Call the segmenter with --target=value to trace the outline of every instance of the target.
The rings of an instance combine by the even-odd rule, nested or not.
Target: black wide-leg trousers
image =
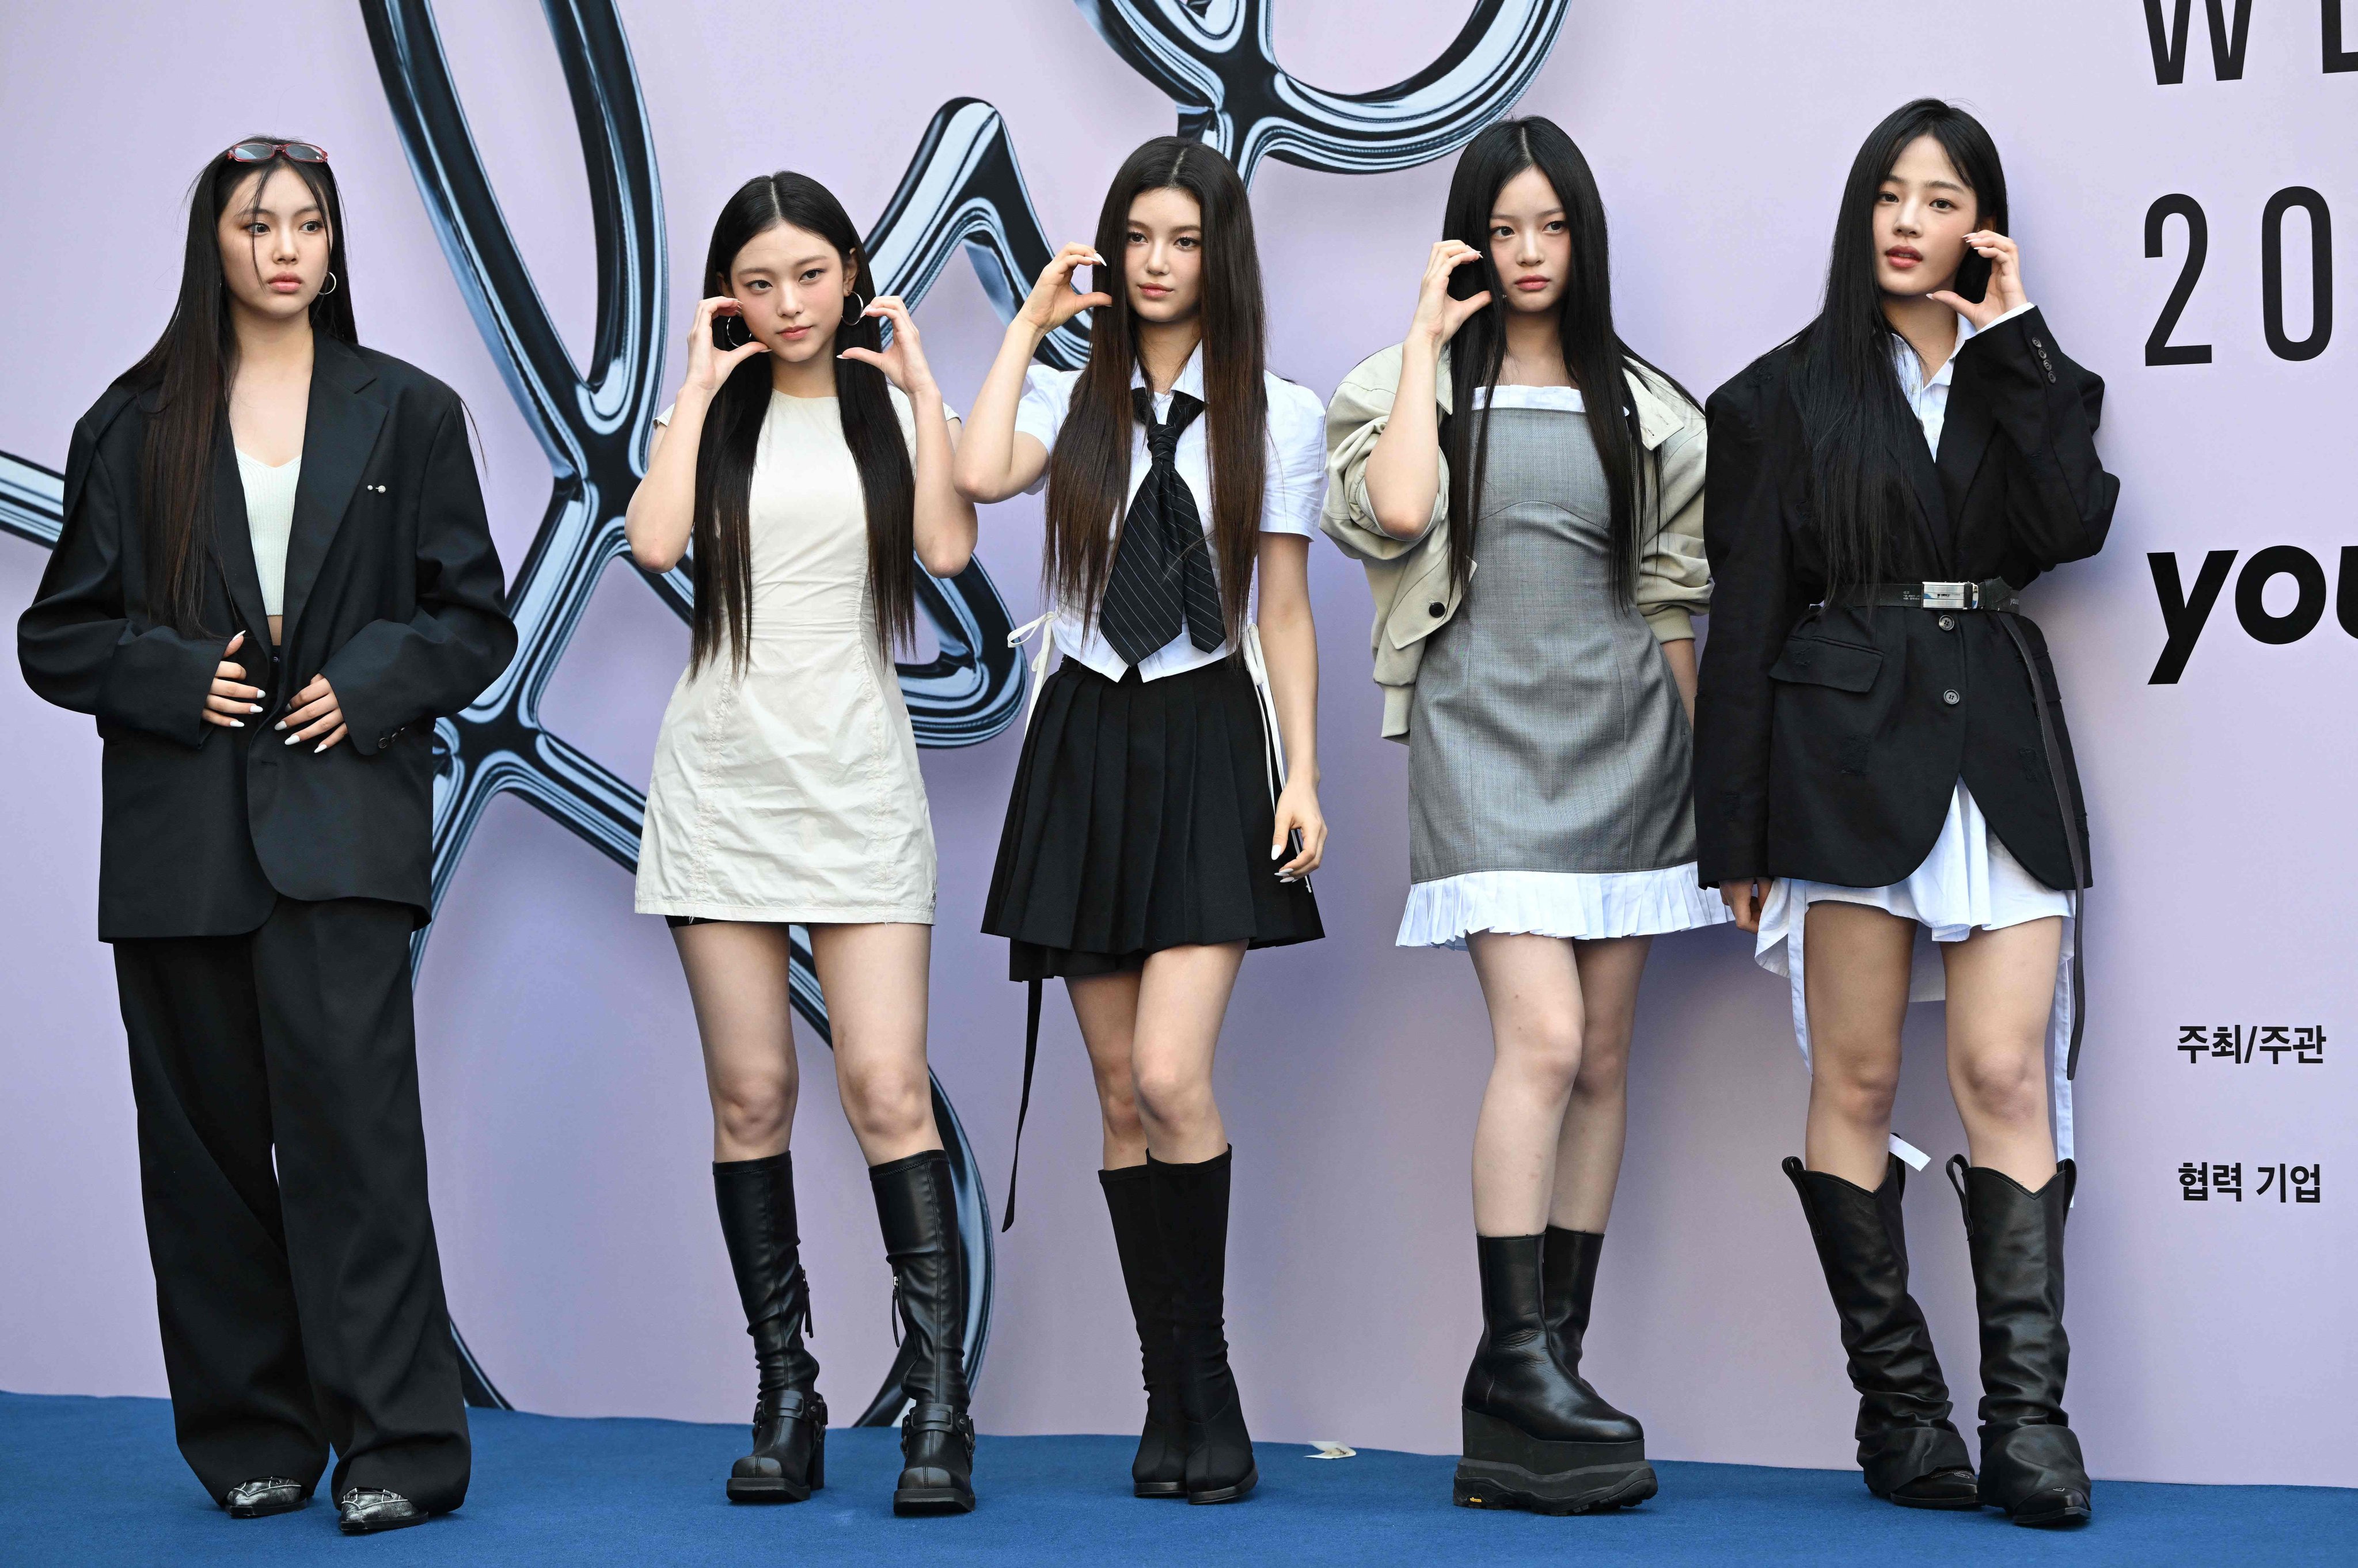
[[[239,936],[124,939],[114,944],[137,1114],[144,1205],[178,1446],[211,1498],[264,1475],[316,1484],[333,1448],[338,1461],[330,1497],[353,1487],[390,1488],[432,1512],[458,1507],[469,1483],[471,1449],[429,1206],[414,1038],[407,906],[360,899],[308,903],[281,898],[261,928]]]

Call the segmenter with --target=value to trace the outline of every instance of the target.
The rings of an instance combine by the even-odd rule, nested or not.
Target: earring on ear
[[[319,297],[323,297],[334,294],[339,285],[339,281],[334,272],[330,271],[325,275],[325,280]]]
[[[847,327],[857,324],[864,314],[868,302],[861,300],[856,292],[846,296],[845,310],[841,323]]]

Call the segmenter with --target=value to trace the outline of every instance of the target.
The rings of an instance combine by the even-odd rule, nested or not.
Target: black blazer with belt
[[[1704,531],[1715,589],[1697,702],[1694,800],[1703,883],[1787,875],[1845,886],[1881,887],[1907,878],[1931,850],[1961,777],[1998,838],[2033,876],[2052,888],[2070,889],[2073,868],[2035,700],[2047,702],[2082,846],[2086,816],[2051,659],[2036,625],[2017,616],[2039,672],[2037,699],[2020,654],[1995,612],[1826,605],[1825,546],[1809,503],[1809,451],[1792,387],[1797,353],[1790,342],[1762,357],[1711,396]],[[2037,308],[1980,333],[1959,347],[1937,459],[1913,438],[1903,455],[1914,501],[1909,525],[1888,546],[1888,580],[2006,580],[2018,589],[2057,564],[2094,555],[2105,540],[2119,487],[2094,450],[2103,381],[2065,357]]]
[[[318,337],[286,568],[281,652],[274,660],[240,480],[225,421],[214,462],[212,557],[203,588],[203,636],[182,636],[147,603],[146,532],[138,517],[142,443],[154,400],[117,384],[77,424],[69,453],[61,536],[17,632],[20,664],[30,687],[49,702],[94,716],[103,744],[100,938],[236,935],[259,927],[278,895],[310,901],[358,896],[409,904],[422,925],[429,915],[434,719],[460,711],[504,670],[516,644],[458,395],[399,359]],[[315,674],[333,687],[350,734],[328,752],[287,744],[272,727]],[[243,729],[216,728],[200,717],[227,640],[241,628],[247,639],[233,658],[266,694]]]

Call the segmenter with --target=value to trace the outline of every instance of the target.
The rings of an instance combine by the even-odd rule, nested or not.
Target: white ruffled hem
[[[1731,916],[1717,894],[1699,888],[1694,862],[1643,872],[1584,873],[1500,871],[1475,872],[1412,884],[1395,945],[1403,947],[1443,946],[1463,951],[1470,933],[1526,934],[1584,940],[1665,934],[1724,923]]]

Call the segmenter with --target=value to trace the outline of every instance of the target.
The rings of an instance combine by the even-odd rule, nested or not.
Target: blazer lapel
[[[265,604],[252,548],[247,503],[231,435],[223,428],[217,438],[213,481],[213,549],[233,604],[249,636],[249,642],[266,653],[270,646]]]
[[[292,650],[307,600],[355,492],[388,412],[384,404],[365,393],[374,375],[358,355],[339,341],[322,336],[315,340],[315,362],[308,406],[306,433],[288,546],[283,600],[283,644]]]

